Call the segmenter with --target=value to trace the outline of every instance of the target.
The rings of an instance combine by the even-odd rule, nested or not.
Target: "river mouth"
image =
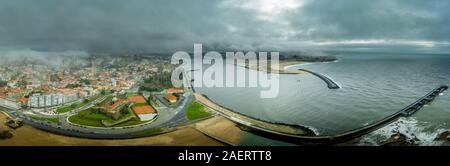
[[[291,75],[280,75],[280,93],[276,98],[266,99],[259,98],[260,88],[195,88],[198,92],[206,95],[211,99],[224,106],[246,115],[268,121],[307,126],[312,128],[320,135],[332,135],[363,126],[392,114],[402,109],[440,85],[450,83],[450,69],[445,66],[450,66],[450,60],[449,56],[433,55],[406,55],[372,54],[365,56],[360,56],[353,54],[339,56],[339,61],[332,63],[319,63],[300,66],[290,66],[290,69],[303,68],[325,74],[340,84],[343,88],[336,90],[329,90],[323,81],[309,74]],[[450,120],[443,117],[450,117],[450,113],[448,109],[450,105],[449,101],[450,97],[446,91],[441,96],[413,116],[418,122],[425,122],[431,126],[426,129],[431,132],[449,128],[446,122]]]

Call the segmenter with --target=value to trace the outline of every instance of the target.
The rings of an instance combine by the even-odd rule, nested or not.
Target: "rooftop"
[[[108,105],[107,108],[109,110],[113,110],[117,108],[119,106],[123,104],[125,104],[125,100],[121,99],[119,99],[111,105]]]
[[[143,96],[129,96],[128,99],[129,102],[140,103],[146,103],[147,102]]]
[[[173,88],[169,88],[165,91],[168,93],[182,93],[183,91],[183,89]]]
[[[17,100],[22,103],[25,104],[28,102],[29,98],[18,98]]]
[[[156,112],[153,108],[153,107],[149,105],[144,105],[146,106],[138,106],[132,107],[133,110],[135,114],[139,115],[141,114],[145,114],[156,113]]]
[[[176,101],[177,99],[177,97],[176,96],[171,94],[167,94],[166,96],[165,94],[165,98],[170,101]]]

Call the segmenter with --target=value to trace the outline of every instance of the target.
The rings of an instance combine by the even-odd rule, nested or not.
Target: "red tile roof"
[[[25,104],[28,102],[29,98],[19,98],[16,100],[22,103]]]
[[[171,88],[169,88],[165,91],[168,93],[182,93],[183,91],[183,89]]]
[[[135,114],[139,115],[141,114],[145,114],[156,113],[156,112],[153,108],[153,107],[149,105],[144,105],[146,106],[138,106],[132,107],[132,111],[133,110]]]
[[[121,99],[118,99],[114,104],[110,105],[107,106],[109,110],[113,110],[117,108],[119,106],[125,103],[125,100]]]
[[[129,102],[140,103],[146,103],[147,102],[143,96],[132,96],[128,97],[128,99]]]
[[[177,99],[177,97],[171,94],[167,94],[166,96],[165,94],[165,98],[170,101],[173,102],[171,101],[175,102]]]

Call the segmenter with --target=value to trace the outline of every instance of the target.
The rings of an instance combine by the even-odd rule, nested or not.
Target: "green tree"
[[[23,79],[19,80],[16,84],[17,86],[22,87],[27,85],[28,84],[27,81],[26,81]]]
[[[7,83],[7,81],[0,80],[0,87],[4,87],[7,86],[8,81]]]
[[[157,73],[154,75],[152,75],[144,79],[144,83],[140,88],[141,91],[160,91],[164,89],[172,87],[171,78],[171,73],[169,72],[165,72],[161,73]]]
[[[82,86],[79,84],[69,84],[65,87],[68,88],[76,88]]]

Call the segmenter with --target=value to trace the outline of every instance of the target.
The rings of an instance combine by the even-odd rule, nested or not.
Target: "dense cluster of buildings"
[[[57,106],[89,96],[100,94],[104,91],[127,92],[131,89],[136,89],[137,85],[145,78],[157,72],[165,71],[169,71],[174,67],[166,62],[143,60],[116,64],[114,63],[124,61],[120,59],[99,59],[93,60],[87,58],[76,67],[65,67],[71,65],[64,65],[57,67],[49,65],[41,65],[26,63],[19,63],[3,65],[0,66],[0,99],[8,99],[8,101],[14,101],[23,106],[36,108]]]

